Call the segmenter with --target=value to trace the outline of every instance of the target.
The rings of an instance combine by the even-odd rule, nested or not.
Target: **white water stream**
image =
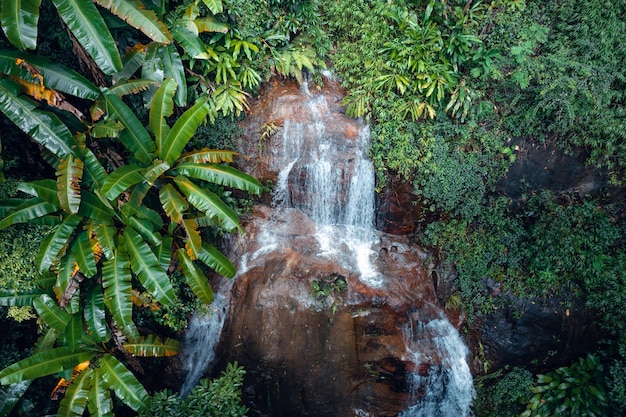
[[[302,112],[308,112],[308,123],[299,122],[296,118],[284,118],[280,142],[271,146],[273,168],[279,173],[273,195],[275,214],[256,238],[257,245],[255,250],[242,256],[239,273],[246,272],[249,262],[263,260],[263,255],[282,245],[290,245],[288,233],[280,229],[289,227],[278,220],[290,217],[286,214],[291,210],[300,210],[310,218],[315,226],[315,236],[319,247],[318,256],[330,258],[358,275],[363,283],[374,288],[384,288],[385,277],[377,270],[372,246],[378,238],[374,226],[374,171],[366,153],[369,142],[369,128],[363,123],[356,138],[339,141],[327,133],[323,113],[329,111],[326,96],[311,94],[305,85],[302,92],[308,96],[302,106]],[[456,329],[443,317],[426,323],[409,320],[409,324],[403,331],[409,361],[415,364],[435,363],[424,377],[417,370],[410,376],[413,404],[399,417],[468,417],[474,393],[471,375],[466,360],[468,352]],[[189,392],[214,358],[214,349],[221,331],[230,297],[216,293],[215,314],[196,318],[192,321],[185,344],[185,359],[188,363],[189,375],[180,394]],[[425,357],[424,352],[436,352],[436,358]],[[358,414],[368,415],[366,410],[354,410]]]

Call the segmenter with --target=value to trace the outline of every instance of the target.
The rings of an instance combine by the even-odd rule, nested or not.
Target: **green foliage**
[[[514,368],[502,375],[502,371],[476,379],[475,383],[477,394],[473,407],[477,417],[518,417],[524,410],[523,400],[529,398],[531,394],[530,388],[533,382],[533,376],[529,371],[519,368]]]
[[[542,416],[579,416],[584,415],[609,416],[608,400],[605,383],[604,367],[598,357],[590,354],[586,358],[582,358],[568,367],[562,367],[544,375],[538,375],[536,381],[530,389],[534,395],[528,400],[526,410],[519,417]]]
[[[245,370],[235,362],[228,364],[226,369],[222,372],[220,377],[213,380],[202,379],[187,397],[180,398],[177,394],[173,394],[167,390],[155,393],[151,399],[147,408],[139,413],[139,417],[241,417],[245,416],[247,409],[241,402],[241,391]]]
[[[311,290],[313,298],[320,304],[322,308],[327,308],[331,300],[330,306],[331,312],[334,314],[339,306],[342,297],[348,289],[346,279],[342,276],[336,273],[334,273],[327,276],[324,276],[311,282]]]

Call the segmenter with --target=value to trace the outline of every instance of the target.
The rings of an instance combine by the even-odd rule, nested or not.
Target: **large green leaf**
[[[164,67],[161,59],[158,53],[158,49],[162,46],[154,41],[145,47],[145,56],[144,63],[141,68],[141,77],[153,81],[154,85],[149,88],[143,95],[144,103],[147,107],[149,105],[155,92],[156,92],[157,86],[161,85],[165,78]]]
[[[57,211],[58,207],[42,200],[37,197],[28,200],[21,204],[1,220],[0,221],[0,230],[14,224],[27,222]]]
[[[149,397],[148,393],[143,386],[128,369],[113,356],[109,354],[105,354],[99,361],[103,379],[106,383],[107,387],[115,392],[116,396],[132,409],[136,411],[141,408],[145,408]]]
[[[64,331],[71,318],[69,314],[63,310],[58,306],[57,302],[47,295],[43,295],[38,298],[33,300],[33,306],[39,315],[47,325],[59,331]]]
[[[157,151],[157,155],[161,155],[161,149],[170,129],[167,123],[167,118],[173,114],[173,98],[177,87],[175,81],[171,79],[166,79],[153,96],[150,106],[149,119],[149,126],[151,131],[155,137]]]
[[[113,201],[123,192],[133,186],[143,181],[145,168],[134,164],[127,165],[124,165],[118,168],[109,175],[102,186],[101,192],[104,194],[107,199]]]
[[[114,256],[114,252],[116,245],[115,241],[117,234],[117,229],[113,223],[107,222],[103,222],[98,224],[95,228],[96,237],[101,247],[105,257],[108,259],[112,259]]]
[[[91,417],[113,417],[113,406],[110,395],[110,392],[106,384],[103,380],[100,368],[93,369],[91,380],[91,387],[88,396],[88,408]]]
[[[16,60],[20,59],[41,74],[43,78],[43,84],[46,88],[60,91],[83,99],[94,100],[100,96],[101,92],[93,83],[86,78],[75,71],[42,56],[29,54],[21,51],[2,50],[0,53],[0,72],[29,81],[35,81],[30,74],[27,74],[23,67],[16,64]]]
[[[128,202],[121,206],[121,212],[126,216],[132,216],[137,218],[143,221],[148,221],[150,225],[145,226],[154,231],[159,230],[163,227],[163,220],[160,214],[154,210],[144,205],[137,205],[131,202]]]
[[[81,186],[84,162],[70,154],[64,159],[59,164],[56,171],[59,202],[61,206],[67,213],[76,214],[79,208],[81,199]]]
[[[110,337],[106,323],[104,297],[102,289],[99,285],[92,285],[89,289],[86,295],[85,300],[83,313],[88,333],[98,342],[106,342]]]
[[[198,259],[206,265],[225,277],[232,278],[236,275],[236,268],[224,254],[214,247],[206,243],[202,243],[203,249],[198,255]]]
[[[197,185],[183,176],[179,176],[174,179],[178,187],[182,192],[190,203],[209,217],[216,217],[224,228],[228,231],[232,231],[239,228],[239,219],[234,210],[227,205],[215,194]]]
[[[184,229],[187,236],[185,240],[185,247],[189,256],[193,259],[197,259],[198,254],[202,249],[202,241],[199,230],[198,231],[198,226],[194,219],[183,219],[180,223]]]
[[[113,74],[112,79],[112,84],[116,85],[121,82],[127,81],[136,73],[138,69],[142,67],[145,57],[145,49],[142,47],[138,48],[132,48],[126,51],[126,53],[122,56],[123,68],[120,72]]]
[[[176,171],[185,176],[203,180],[209,182],[231,187],[250,192],[260,195],[262,191],[262,186],[260,182],[253,177],[240,171],[232,167],[224,165],[210,164],[183,163],[176,166]]]
[[[36,104],[21,95],[21,87],[13,81],[8,79],[0,79],[0,110],[14,123],[23,131],[48,150],[58,157],[63,158],[72,153],[80,157],[81,152],[76,142],[68,129],[55,115],[36,109]]]
[[[184,66],[181,58],[176,48],[173,44],[162,46],[157,49],[157,54],[161,61],[165,77],[173,79],[177,85],[175,101],[178,106],[183,107],[187,105],[187,86]]]
[[[57,373],[67,369],[73,368],[76,364],[81,363],[92,358],[93,352],[89,351],[75,351],[70,347],[65,346],[43,351],[17,362],[4,369],[0,373],[0,383],[4,385],[19,382],[23,380],[33,379]]]
[[[2,0],[1,5],[1,18],[2,28],[6,36],[13,46],[21,50],[28,49],[35,49],[37,44],[37,29],[39,14],[40,0]]]
[[[123,220],[126,225],[129,226],[137,232],[149,243],[154,247],[157,247],[162,244],[162,238],[160,234],[151,227],[149,223],[136,217],[132,216],[126,216]]]
[[[65,342],[67,345],[76,349],[78,348],[82,340],[83,334],[82,319],[82,315],[71,315],[70,321],[68,323],[65,329],[64,335],[65,337]]]
[[[214,299],[214,294],[205,274],[193,263],[193,261],[184,250],[185,249],[179,248],[176,253],[184,275],[189,286],[200,301],[206,304],[212,303]]]
[[[155,253],[162,269],[167,272],[170,266],[172,254],[173,237],[169,235],[165,235],[163,239],[163,243],[157,247]]]
[[[93,184],[95,188],[101,188],[104,181],[107,177],[107,173],[102,165],[93,152],[88,148],[84,151],[84,172],[85,176],[84,181],[89,184]]]
[[[170,184],[166,184],[160,189],[159,196],[165,213],[170,217],[173,222],[177,223],[181,221],[183,214],[188,208],[188,201]]]
[[[59,14],[70,30],[75,37],[104,73],[110,75],[121,70],[122,66],[121,58],[114,40],[97,8],[91,1],[77,0],[52,0]]]
[[[124,229],[124,236],[127,250],[130,255],[132,270],[138,277],[143,286],[161,303],[165,305],[171,305],[175,299],[174,291],[168,276],[161,267],[157,258],[148,245],[137,232],[130,228]]]
[[[58,409],[57,413],[57,417],[82,417],[87,404],[88,395],[91,381],[92,370],[88,367],[73,378],[72,382],[67,389]]]
[[[31,381],[21,381],[21,382],[13,384],[0,388],[0,416],[9,416],[11,413],[20,402],[25,393],[31,385]],[[19,415],[26,414],[23,410],[23,405],[22,410],[16,411],[14,415]]]
[[[147,357],[164,357],[177,355],[180,351],[181,345],[176,339],[167,338],[164,340],[153,334],[148,334],[150,335],[140,337],[135,343],[124,343],[124,348],[134,356]]]
[[[107,9],[132,26],[140,31],[154,41],[167,44],[173,39],[164,23],[159,20],[154,12],[145,8],[140,2],[132,0],[94,0],[101,6]]]
[[[14,290],[2,290],[0,293],[0,306],[32,306],[33,300],[39,297],[48,293],[47,291],[37,290],[22,291]]]
[[[82,195],[80,208],[79,209],[79,214],[92,219],[99,220],[107,222],[111,220],[114,214],[112,208],[106,204],[96,195],[92,193],[86,193]]]
[[[192,162],[195,163],[213,163],[232,162],[234,157],[239,154],[235,151],[223,150],[216,150],[205,148],[200,150],[195,151],[185,154],[178,160],[179,164]]]
[[[19,183],[18,188],[21,191],[35,197],[39,197],[43,200],[48,202],[61,208],[61,205],[59,201],[56,181],[52,179],[45,179],[41,180],[37,180],[29,182],[23,182]]]
[[[154,157],[155,145],[147,130],[143,126],[137,117],[125,103],[117,96],[109,92],[105,92],[104,96],[107,104],[107,109],[110,116],[118,120],[125,127],[120,134],[120,139],[125,146],[129,149],[140,162],[146,163],[150,163]]]
[[[83,274],[88,278],[94,276],[97,272],[96,261],[89,231],[82,231],[74,241],[71,250],[75,257],[75,260]]]
[[[207,60],[218,56],[212,50],[208,49],[196,33],[184,27],[178,26],[171,31],[174,38],[183,48],[189,57],[196,59],[200,59]]]
[[[180,157],[184,148],[192,137],[199,125],[205,121],[209,109],[205,99],[199,101],[181,115],[174,124],[164,142],[159,155],[160,159],[167,161],[171,166]]]
[[[170,166],[167,162],[163,161],[155,160],[151,166],[147,168],[145,173],[144,178],[149,187],[152,187],[159,177],[169,170]]]
[[[223,11],[223,7],[222,0],[203,0],[204,4],[208,7],[210,11],[214,14],[222,13]]]
[[[113,316],[114,320],[127,337],[133,340],[140,336],[132,320],[132,291],[130,265],[128,255],[122,245],[116,252],[115,257],[104,262],[102,269],[102,284],[104,288],[105,304]]]
[[[54,264],[59,264],[59,259],[64,253],[78,225],[83,217],[79,215],[70,215],[65,218],[62,223],[55,227],[55,229],[44,238],[39,248],[35,261],[37,266],[40,271],[44,271],[48,269]]]

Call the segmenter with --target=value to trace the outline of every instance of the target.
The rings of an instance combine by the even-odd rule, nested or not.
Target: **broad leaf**
[[[60,209],[56,206],[44,201],[37,197],[28,200],[18,206],[9,214],[0,221],[0,230],[5,228],[14,224],[27,222],[55,212]]]
[[[226,150],[216,150],[205,148],[204,149],[195,151],[185,154],[178,160],[179,164],[188,163],[192,162],[195,163],[213,163],[232,162],[234,157],[239,154],[237,152]]]
[[[59,163],[56,173],[57,177],[58,197],[61,206],[67,213],[76,214],[79,208],[81,199],[81,185],[83,174],[83,161],[70,154]]]
[[[72,315],[69,322],[65,329],[64,333],[66,344],[72,348],[77,349],[81,343],[83,334],[82,319],[82,315]]]
[[[170,169],[170,165],[166,162],[157,160],[155,160],[151,166],[147,168],[145,173],[144,178],[149,187],[153,186],[157,179]]]
[[[121,205],[121,212],[126,216],[133,216],[143,221],[147,221],[151,224],[147,227],[154,231],[159,230],[163,227],[163,220],[160,215],[161,214],[143,205],[136,205],[131,202]]]
[[[57,417],[82,417],[85,409],[87,406],[87,402],[91,379],[92,370],[87,368],[74,377],[71,383],[67,389],[58,409]]]
[[[152,228],[150,224],[144,220],[138,218],[133,216],[123,218],[125,224],[133,229],[138,233],[149,243],[154,247],[157,247],[162,244],[162,238],[160,234]]]
[[[153,11],[146,9],[139,1],[131,0],[94,0],[101,6],[105,8],[126,22],[131,26],[137,29],[151,39],[156,42],[167,44],[173,39],[165,25],[161,22]]]
[[[166,79],[153,96],[150,106],[149,119],[149,126],[151,131],[155,137],[157,154],[161,156],[161,149],[170,129],[167,123],[167,118],[173,114],[173,98],[177,87],[175,82],[171,79]]]
[[[40,197],[41,199],[61,208],[57,191],[57,184],[55,180],[49,179],[45,179],[41,180],[37,180],[29,182],[20,182],[17,189],[34,197]]]
[[[66,369],[70,369],[77,364],[85,361],[91,359],[93,352],[89,351],[75,351],[70,347],[64,346],[37,353],[27,358],[13,364],[0,372],[0,383],[4,385],[55,374]]]
[[[112,75],[112,84],[116,85],[122,81],[128,81],[137,71],[143,65],[145,57],[145,46],[142,44],[138,44],[126,51],[126,53],[122,56],[123,68],[120,72]]]
[[[239,189],[260,195],[262,191],[262,186],[260,182],[253,177],[240,171],[230,166],[213,164],[206,164],[184,163],[176,166],[176,171],[185,176],[203,180],[209,182]]]
[[[35,49],[37,45],[37,29],[39,14],[40,0],[2,0],[1,5],[1,18],[2,28],[6,36],[13,46],[21,50],[28,49]]]
[[[193,262],[184,249],[180,248],[176,253],[181,267],[187,283],[194,293],[202,303],[209,304],[213,302],[214,296],[212,289],[205,275]]]
[[[197,34],[184,27],[177,27],[172,30],[172,34],[174,38],[183,48],[190,58],[208,60],[212,58],[217,58],[217,55],[213,51],[206,48],[206,46],[198,36]]]
[[[117,199],[121,193],[144,180],[144,169],[146,168],[133,164],[125,165],[118,168],[108,176],[103,185],[101,191],[107,199],[112,201]]]
[[[93,369],[91,380],[91,387],[88,396],[88,408],[91,417],[113,417],[113,406],[110,395],[110,392],[105,381],[103,380],[100,368]]]
[[[59,331],[64,331],[71,318],[69,314],[61,309],[55,301],[47,295],[42,295],[41,297],[33,300],[33,306],[39,315],[47,325]]]
[[[198,254],[202,249],[202,240],[199,232],[198,227],[194,219],[183,219],[180,224],[184,229],[187,236],[185,240],[185,247],[189,256],[193,259],[197,259]]]
[[[148,107],[157,88],[157,86],[161,85],[165,78],[164,66],[158,51],[161,45],[152,41],[145,49],[145,57],[143,66],[141,68],[141,78],[153,81],[154,85],[152,86],[143,94],[144,104]]]
[[[193,136],[199,125],[205,121],[208,111],[208,107],[205,100],[200,100],[193,106],[183,113],[177,120],[164,141],[159,155],[161,159],[167,161],[171,166],[180,157],[184,148]]]
[[[211,32],[228,33],[229,27],[224,23],[219,21],[212,17],[206,17],[202,18],[193,19],[199,33],[204,32]]]
[[[81,215],[70,215],[65,218],[62,223],[55,227],[55,229],[45,237],[40,246],[39,251],[35,259],[36,265],[40,271],[44,271],[48,269],[53,265],[59,263],[59,258],[63,256],[73,234],[82,219]]]
[[[138,277],[143,286],[161,303],[165,305],[170,305],[175,301],[175,296],[173,288],[166,273],[161,268],[157,258],[148,245],[141,237],[138,233],[134,232],[131,228],[125,228],[124,234],[127,250],[130,255],[132,270]]]
[[[105,257],[108,259],[112,259],[114,256],[114,251],[116,246],[115,241],[117,234],[117,229],[112,223],[106,222],[101,222],[95,229],[96,237],[101,247]]]
[[[88,184],[93,184],[95,188],[101,188],[104,182],[107,177],[107,173],[102,165],[93,152],[88,148],[84,151],[84,182]]]
[[[24,52],[4,50],[0,52],[0,72],[30,81],[39,81],[32,79],[32,76],[25,76],[23,67],[28,68],[41,74],[43,83],[46,88],[55,90],[81,98],[91,100],[97,99],[101,93],[99,89],[93,83],[83,76],[75,71],[42,56],[29,54]],[[22,65],[18,66],[16,60],[23,60]]]
[[[75,260],[83,274],[88,278],[94,276],[97,272],[96,260],[94,253],[93,244],[90,238],[88,231],[82,231],[74,241],[71,250],[75,257]]]
[[[202,243],[203,249],[198,255],[198,259],[206,265],[225,277],[232,278],[236,275],[236,268],[225,255],[224,255],[216,248],[206,243]]]
[[[103,292],[100,285],[92,285],[86,295],[83,313],[88,333],[98,342],[106,342],[110,337],[106,324],[105,307]]]
[[[48,294],[48,291],[38,290],[21,291],[13,290],[2,290],[0,293],[0,306],[31,306],[35,298],[40,298],[40,296]]]
[[[140,162],[146,163],[150,163],[154,156],[155,146],[152,139],[137,117],[127,105],[117,96],[109,92],[105,92],[105,98],[109,115],[119,121],[125,127],[120,134],[120,139],[125,146],[129,149]]]
[[[203,3],[208,7],[210,11],[214,14],[222,13],[223,11],[223,7],[222,0],[203,0]]]
[[[170,184],[166,184],[160,189],[159,196],[165,213],[170,217],[173,222],[177,223],[181,221],[183,214],[188,208],[188,201]]]
[[[106,205],[100,198],[94,194],[90,193],[85,193],[81,199],[81,204],[79,210],[79,214],[92,219],[104,221],[108,222],[113,218],[114,213],[111,207]]]
[[[68,129],[55,115],[36,109],[36,105],[31,101],[21,96],[21,87],[11,80],[5,79],[0,79],[0,110],[14,123],[23,131],[48,150],[58,157],[63,158],[72,153],[80,157],[81,153],[76,142]]]
[[[113,356],[109,354],[105,354],[99,362],[103,379],[106,383],[107,387],[115,392],[116,396],[132,409],[136,411],[147,406],[147,402],[149,395],[143,386],[128,369]]]
[[[102,285],[104,288],[105,304],[113,316],[114,321],[131,340],[135,339],[140,336],[132,320],[132,287],[131,282],[132,278],[130,270],[130,262],[127,254],[122,246],[116,252],[115,257],[104,262],[102,269]]]
[[[123,125],[117,121],[105,119],[92,126],[90,130],[91,136],[94,138],[117,138],[123,129]]]
[[[177,85],[175,101],[178,106],[183,107],[187,105],[187,86],[185,72],[182,60],[176,48],[173,44],[162,46],[156,50],[162,64],[165,77],[173,79]]]
[[[98,66],[105,74],[110,75],[121,70],[122,68],[121,58],[114,40],[97,8],[91,1],[73,0],[52,0],[59,14],[77,40],[94,60]]]
[[[23,381],[18,383],[12,384],[6,387],[0,387],[0,416],[9,416],[14,409],[20,402],[25,393],[31,385],[31,381]],[[16,411],[15,415],[18,415],[19,411]],[[21,410],[23,414],[23,410]]]
[[[210,217],[216,217],[224,228],[228,231],[232,231],[239,228],[239,219],[234,210],[227,205],[215,194],[195,184],[183,176],[179,176],[174,179],[178,187],[183,193],[189,202],[198,209]]]
[[[146,357],[164,357],[177,355],[180,351],[180,342],[174,339],[167,338],[164,340],[153,334],[148,334],[150,335],[140,337],[135,343],[124,343],[124,348],[130,353],[135,356]]]
[[[167,272],[170,266],[172,254],[173,237],[167,234],[163,239],[163,243],[157,247],[155,253],[162,269]]]

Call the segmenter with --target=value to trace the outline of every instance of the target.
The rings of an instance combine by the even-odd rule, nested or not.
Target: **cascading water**
[[[370,137],[369,127],[363,123],[348,137],[339,135],[328,122],[329,106],[326,96],[309,92],[306,83],[300,91],[305,97],[276,117],[281,121],[282,130],[264,150],[271,171],[277,174],[273,197],[273,209],[264,211],[265,216],[254,223],[254,235],[241,246],[246,248],[239,255],[238,277],[243,278],[247,272],[263,271],[260,276],[267,285],[277,287],[278,278],[268,271],[266,263],[269,258],[275,268],[282,260],[288,266],[289,260],[281,257],[291,251],[305,251],[326,265],[338,265],[346,276],[358,277],[360,287],[371,288],[370,294],[385,294],[388,283],[386,276],[377,269],[379,255],[381,236],[374,228],[375,195],[374,172],[366,153]],[[423,322],[411,316],[402,332],[400,343],[404,342],[403,361],[414,366],[415,370],[408,376],[411,406],[401,413],[400,417],[468,417],[473,396],[472,379],[466,360],[467,351],[457,331],[445,318],[426,314]],[[190,370],[195,369],[201,376],[207,366],[195,363],[193,357],[200,352],[212,353],[223,323],[223,316],[209,319],[217,322],[215,326],[198,323],[202,333],[211,333],[209,345],[189,347],[196,344],[191,327],[185,351],[189,351]],[[260,306],[281,304],[281,318],[291,320],[298,309],[288,304],[287,297],[273,299],[271,288],[263,289],[254,300]],[[262,317],[259,309],[258,343],[264,343],[280,333],[280,329],[266,328],[276,316]],[[295,284],[288,300],[296,300],[299,306],[315,303],[307,289],[294,294]],[[355,414],[364,416],[377,414],[363,407],[366,402],[352,408]],[[293,332],[305,340],[311,333],[304,318],[305,326]],[[191,389],[200,376],[188,377],[187,390]],[[318,364],[313,362],[307,372],[317,372]],[[246,344],[244,331],[238,330],[237,335]],[[409,300],[419,296],[409,293]],[[272,351],[269,357],[281,356]],[[313,266],[310,277],[317,274]],[[326,339],[327,348],[333,344]],[[223,306],[215,304],[220,312]],[[271,349],[281,349],[274,344]],[[272,389],[279,383],[273,382]],[[283,281],[292,277],[284,276]]]

